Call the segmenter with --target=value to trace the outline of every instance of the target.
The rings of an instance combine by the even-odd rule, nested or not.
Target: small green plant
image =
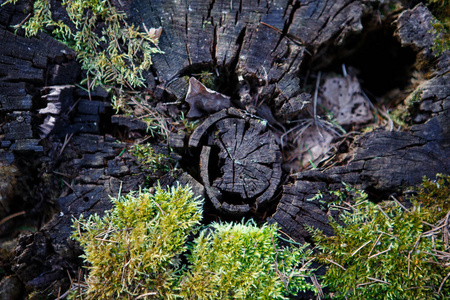
[[[434,41],[433,50],[435,51],[436,55],[440,55],[446,51],[450,50],[450,0],[428,0],[428,5],[430,9],[434,15],[437,19],[432,25],[436,31],[436,37]]]
[[[193,75],[197,75],[200,82],[208,88],[213,89],[215,89],[215,82],[216,78],[213,74],[213,73],[207,71],[203,71],[199,74],[195,74]]]
[[[173,165],[174,161],[170,157],[169,155],[164,154],[155,152],[155,151],[151,144],[141,145],[142,144],[137,144],[132,147],[131,152],[138,160],[141,165],[147,170],[151,172],[160,171],[168,172],[173,169]]]
[[[307,258],[310,252],[304,250],[307,245],[297,248],[282,248],[278,246],[278,230],[276,225],[265,225],[258,228],[252,221],[244,224],[213,223],[208,230],[203,230],[193,244],[188,255],[189,271],[180,283],[181,295],[183,299],[286,299],[287,294],[295,294],[299,291],[309,290],[313,287],[305,281],[305,276],[310,275],[309,262]]]
[[[16,26],[24,28],[26,36],[34,36],[40,31],[48,31],[57,39],[76,51],[77,57],[86,73],[85,81],[88,91],[97,86],[102,86],[113,92],[116,98],[113,102],[114,106],[117,110],[122,109],[126,112],[130,111],[127,101],[118,99],[125,96],[124,91],[144,86],[143,72],[149,69],[152,63],[151,56],[156,53],[162,53],[157,46],[161,29],[152,29],[148,30],[143,23],[144,31],[141,31],[133,25],[127,24],[125,14],[117,10],[109,0],[64,0],[61,4],[65,7],[68,17],[66,21],[58,20],[53,20],[50,2],[46,0],[35,0],[32,14],[28,20]],[[3,4],[10,3],[15,4],[18,0],[8,0]]]
[[[183,112],[181,112],[181,115],[180,120],[184,127],[184,128],[188,134],[192,133],[198,125],[199,121],[191,121],[186,118]]]
[[[435,182],[425,179],[416,196],[411,199],[413,206],[408,209],[396,200],[383,202],[376,204],[369,201],[366,193],[346,186],[346,193],[350,192],[353,196],[345,202],[350,211],[345,210],[341,214],[341,223],[331,218],[330,223],[336,235],[331,237],[324,236],[320,230],[313,230],[313,236],[320,252],[317,257],[320,262],[328,265],[327,271],[323,278],[323,283],[333,291],[334,299],[449,299],[450,291],[450,281],[447,280],[450,275],[450,257],[448,237],[448,221],[450,201],[450,176],[439,175]]]
[[[72,237],[80,243],[86,253],[82,256],[88,264],[89,275],[86,281],[87,288],[82,295],[73,295],[73,297],[79,296],[83,299],[132,299],[144,295],[149,297],[161,299],[173,299],[176,295],[175,289],[178,284],[181,261],[181,256],[187,249],[187,237],[197,231],[202,214],[201,207],[203,201],[195,198],[188,187],[177,187],[166,191],[158,187],[153,195],[147,190],[132,192],[125,196],[120,196],[116,199],[112,199],[114,206],[113,210],[106,213],[104,217],[93,215],[86,219],[81,216],[73,225],[74,231]]]
[[[411,124],[412,120],[412,115],[414,111],[417,104],[421,102],[422,98],[422,93],[423,91],[420,87],[413,92],[404,100],[402,104],[398,105],[392,112],[386,112],[391,119],[394,123],[403,127],[406,127]]]

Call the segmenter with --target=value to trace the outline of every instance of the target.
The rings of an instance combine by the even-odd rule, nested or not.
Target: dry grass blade
[[[369,256],[370,256],[375,247],[379,241],[379,240],[383,234],[384,233],[380,233],[380,234],[374,243],[368,255]]]
[[[60,290],[58,293],[58,297],[54,300],[59,300],[64,299],[68,296],[71,290],[73,289],[74,285],[74,281],[70,274],[71,273],[67,270],[66,270],[70,281],[70,285],[67,291],[61,295],[60,294]]]
[[[0,226],[7,222],[8,221],[18,216],[23,215],[27,212],[24,211],[20,211],[22,212],[18,212],[8,216],[4,218],[0,221]]]
[[[448,273],[441,283],[438,290],[438,294],[440,294],[443,286],[446,281],[450,276],[450,273]]]
[[[323,298],[324,298],[324,294],[320,284],[317,279],[315,274],[313,274],[310,278],[318,293],[318,295],[317,295],[319,300]]]
[[[369,277],[365,277],[368,279],[373,281],[382,283],[386,284],[391,285],[391,283],[387,282],[386,281],[375,278]]]
[[[363,248],[372,241],[370,240],[368,241],[361,246],[352,253],[351,256],[352,257]]]
[[[148,296],[154,296],[158,294],[157,292],[147,292],[149,293],[142,294],[135,298],[137,299],[141,299]]]
[[[449,247],[449,232],[448,227],[449,229],[449,223],[450,211],[446,214],[444,226],[445,225],[443,232],[444,241],[445,245],[445,249],[448,249]]]
[[[413,249],[409,251],[407,259],[408,261],[408,266],[407,275],[409,278],[410,272],[410,267],[411,261],[410,257],[412,252],[414,249]]]
[[[430,230],[422,234],[422,235],[426,237],[426,236],[430,236],[439,234],[440,233],[442,228],[446,227],[446,224],[443,224]]]
[[[313,112],[314,119],[314,123],[317,127],[317,107],[318,93],[320,82],[321,77],[321,73],[319,70],[318,75],[316,82],[316,85],[314,93],[313,107],[314,113]]]
[[[300,124],[290,129],[281,135],[280,139],[281,143],[281,147],[283,150],[284,146],[284,138],[289,134],[292,132],[297,131],[296,133],[297,137],[301,135],[304,131],[312,125],[313,121],[311,120],[300,120]]]
[[[383,214],[386,218],[387,220],[392,221],[392,220],[384,211],[379,204],[378,206],[377,204],[377,207]]]
[[[71,133],[70,136],[67,134],[66,134],[64,142],[60,151],[58,155],[58,157],[61,156],[61,155],[63,152],[65,148],[73,136],[74,133]]]
[[[325,258],[325,260],[339,267],[345,271],[346,271],[346,268],[339,264],[327,258]]]
[[[393,243],[391,243],[388,249],[385,250],[380,252],[368,257],[368,259],[370,259],[378,256],[382,254],[386,253],[391,250],[392,244]]]
[[[390,198],[394,200],[401,208],[408,212],[410,212],[410,210],[409,210],[402,204],[392,195],[390,195]]]

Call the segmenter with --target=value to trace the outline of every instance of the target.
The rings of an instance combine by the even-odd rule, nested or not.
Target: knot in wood
[[[209,197],[216,208],[229,214],[243,214],[249,212],[251,208],[258,209],[271,200],[281,179],[281,153],[272,132],[268,130],[266,121],[249,115],[233,108],[218,112],[211,116],[195,130],[190,139],[189,145],[195,147],[202,147],[200,159],[200,171],[203,183]]]

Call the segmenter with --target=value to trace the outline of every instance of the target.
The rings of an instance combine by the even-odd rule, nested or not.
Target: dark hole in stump
[[[362,18],[363,31],[359,34],[355,34],[347,37],[342,45],[337,46],[330,43],[323,45],[312,58],[305,60],[302,67],[303,73],[310,69],[314,72],[320,71],[342,74],[342,66],[344,63],[348,70],[352,67],[358,71],[357,75],[363,88],[369,96],[373,96],[380,97],[395,89],[404,89],[409,85],[417,53],[409,47],[402,47],[400,43],[394,35],[395,28],[390,19],[380,24],[370,16]]]

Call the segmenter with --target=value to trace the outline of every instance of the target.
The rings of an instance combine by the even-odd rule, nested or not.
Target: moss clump
[[[179,279],[180,264],[181,254],[187,250],[187,238],[190,234],[195,233],[201,219],[201,209],[202,201],[192,197],[192,193],[189,188],[176,187],[166,191],[158,187],[153,195],[147,190],[131,193],[113,200],[114,208],[103,217],[92,215],[86,220],[82,217],[74,223],[74,232],[72,237],[79,242],[85,251],[84,258],[89,265],[89,276],[86,281],[87,287],[83,295],[78,295],[85,299],[133,299],[139,295],[148,294],[156,298],[171,299],[175,297],[175,288]]]
[[[306,245],[302,247],[283,248],[278,245],[278,234],[276,225],[265,225],[259,228],[252,222],[237,224],[221,224],[215,223],[204,229],[189,246],[187,237],[196,234],[201,216],[201,201],[193,198],[190,189],[178,187],[167,191],[157,188],[153,195],[146,190],[131,193],[113,200],[114,208],[103,217],[93,215],[86,220],[82,217],[74,222],[73,238],[79,241],[85,252],[83,257],[88,265],[89,273],[83,294],[72,294],[72,298],[93,299],[263,299],[285,299],[286,295],[313,288],[304,279],[310,274],[308,256],[310,252],[305,250]],[[183,254],[188,258],[183,261]]]
[[[319,229],[314,231],[314,238],[320,250],[317,260],[328,265],[327,271],[323,278],[325,283],[335,294],[335,299],[447,299],[450,294],[450,281],[446,279],[450,269],[448,262],[450,258],[448,239],[448,222],[450,199],[449,188],[450,176],[438,175],[438,181],[424,180],[423,184],[416,196],[411,199],[413,206],[409,210],[397,201],[384,201],[378,204],[371,203],[363,191],[351,190],[354,195],[352,199],[353,205],[349,205],[350,211],[341,212],[341,224],[334,220],[330,220],[336,236],[326,238]]]
[[[450,49],[450,0],[428,0],[428,4],[430,9],[434,15],[438,20],[432,24],[435,30],[436,30],[437,36],[434,41],[433,49],[436,53],[437,56]]]
[[[245,224],[212,224],[210,230],[204,230],[194,242],[188,255],[189,271],[180,284],[182,299],[287,299],[284,297],[290,293],[294,294],[300,290],[304,291],[313,288],[306,282],[304,277],[310,275],[309,264],[305,259],[310,253],[305,250],[306,245],[299,248],[279,248],[278,243],[278,234],[276,225],[265,225],[258,228],[254,223],[250,222]]]
[[[430,223],[435,223],[446,217],[450,210],[450,176],[441,174],[438,173],[435,180],[428,180],[424,177],[422,185],[415,189],[416,195],[411,199],[413,202],[415,207],[421,207],[423,220]]]

